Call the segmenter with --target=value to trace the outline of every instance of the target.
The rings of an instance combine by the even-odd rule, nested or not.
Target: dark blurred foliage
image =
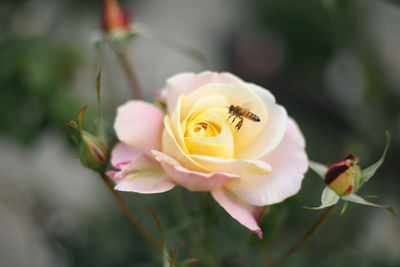
[[[270,89],[277,99],[297,121],[304,133],[310,158],[324,163],[335,162],[351,152],[359,156],[363,167],[367,166],[379,157],[384,147],[384,129],[391,130],[393,138],[392,148],[385,163],[374,179],[363,189],[363,193],[385,196],[380,201],[396,199],[398,203],[400,145],[397,138],[399,129],[394,127],[398,118],[400,99],[391,89],[376,50],[360,27],[367,18],[358,2],[347,0],[327,1],[311,0],[256,0],[246,2],[252,12],[252,27],[235,31],[223,48],[230,70],[245,80],[259,84]],[[190,256],[201,260],[192,266],[264,266],[259,259],[259,251],[265,251],[275,259],[317,219],[319,212],[302,209],[303,205],[316,206],[324,185],[317,175],[308,173],[299,195],[279,204],[269,207],[261,222],[265,239],[260,240],[235,221],[205,193],[194,193],[181,188],[159,195],[142,195],[123,193],[135,213],[154,236],[159,236],[156,226],[146,207],[151,207],[157,215],[165,231],[169,246],[178,245],[184,240],[183,248],[178,257],[179,261]],[[22,36],[15,33],[9,21],[17,8],[28,1],[3,0],[1,4],[0,72],[1,104],[0,132],[25,144],[35,141],[36,136],[49,129],[55,129],[63,138],[66,132],[64,122],[75,119],[80,108],[85,104],[80,97],[71,92],[72,78],[84,56],[72,42],[53,40],[52,31],[36,36]],[[58,257],[64,261],[64,266],[160,266],[160,256],[146,244],[128,222],[111,197],[104,192],[110,203],[103,214],[61,214],[56,221],[51,223],[52,205],[38,196],[34,198],[37,206],[37,219]],[[399,264],[386,262],[385,258],[374,255],[368,257],[369,262],[364,261],[356,248],[363,221],[371,219],[371,209],[350,204],[348,211],[342,217],[337,210],[317,236],[284,266],[353,266],[394,266]],[[354,95],[351,87],[345,88],[342,102],[335,99],[329,91],[326,72],[334,56],[342,49],[349,51],[358,59],[364,86],[357,101],[345,102]],[[100,14],[103,1],[75,1],[62,1],[65,13],[75,11]]]
[[[2,35],[0,39],[0,61],[3,65],[0,69],[0,81],[1,93],[0,104],[3,111],[0,118],[0,129],[2,133],[10,136],[23,143],[28,143],[35,139],[42,131],[50,128],[60,130],[60,133],[66,132],[64,122],[70,120],[77,112],[82,104],[79,100],[70,93],[71,86],[74,73],[79,65],[81,56],[79,51],[70,43],[53,40],[54,35],[52,30],[46,30],[38,34],[29,32],[31,25],[22,25],[30,22],[29,18],[24,17],[24,9],[20,10],[20,5],[29,3],[29,1],[2,1],[1,6]],[[22,24],[16,20],[16,17],[22,20]],[[29,5],[24,7],[29,10]]]
[[[17,40],[13,39],[3,40],[0,43],[0,49],[4,52],[0,54],[0,61],[5,63],[0,70],[0,76],[3,77],[0,81],[0,87],[3,88],[0,100],[0,104],[4,111],[0,119],[0,130],[22,142],[26,143],[32,140],[46,128],[50,127],[65,131],[64,122],[70,119],[73,114],[79,109],[79,101],[68,95],[68,88],[72,74],[79,61],[79,56],[75,50],[62,44],[52,44],[45,37],[26,40]]]

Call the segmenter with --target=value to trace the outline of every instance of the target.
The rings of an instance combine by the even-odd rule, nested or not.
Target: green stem
[[[264,252],[261,252],[259,256],[260,256],[260,257],[268,266],[272,266],[275,267],[276,265],[274,261]]]
[[[127,53],[122,51],[116,51],[117,54],[121,64],[124,70],[131,88],[132,93],[134,98],[137,99],[143,99],[143,93],[137,77],[135,69],[133,65],[129,59]]]
[[[271,265],[273,266],[277,266],[283,263],[288,260],[291,256],[293,254],[303,246],[307,243],[307,242],[317,231],[320,227],[326,220],[333,210],[336,205],[332,205],[324,210],[320,217],[312,227],[291,247],[276,261]]]
[[[120,194],[119,195],[118,191],[114,190],[114,185],[112,181],[103,173],[100,174],[100,175],[102,179],[115,198],[120,207],[132,224],[139,232],[146,241],[152,246],[157,249],[161,249],[161,246],[159,242],[151,236],[151,235],[141,224],[137,218],[129,208],[127,204]]]

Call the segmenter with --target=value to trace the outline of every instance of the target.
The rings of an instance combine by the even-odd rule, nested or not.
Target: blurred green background
[[[85,126],[91,130],[91,116],[95,115],[95,61],[100,60],[103,72],[102,93],[106,122],[111,134],[115,108],[130,98],[128,84],[115,56],[107,46],[102,48],[101,59],[95,56],[94,41],[99,34],[99,24],[103,1],[52,0],[20,1],[2,0],[0,4],[0,107],[0,266],[161,266],[160,256],[146,244],[128,222],[99,177],[79,164],[75,148],[69,138],[70,133],[64,122],[74,119],[82,105],[91,104]],[[362,168],[372,163],[382,154],[385,140],[384,130],[391,130],[392,144],[386,161],[375,177],[361,190],[360,195],[379,194],[378,203],[391,204],[399,211],[400,100],[400,7],[396,1],[372,0],[259,0],[250,1],[205,0],[132,0],[122,2],[135,18],[170,39],[201,51],[207,58],[206,70],[229,71],[248,81],[267,87],[299,124],[306,138],[309,157],[323,163],[333,163],[351,153],[360,156]],[[266,238],[259,240],[233,219],[206,193],[192,193],[180,187],[159,196],[122,193],[145,226],[157,237],[158,231],[147,208],[154,210],[162,224],[170,246],[185,242],[177,260],[194,257],[200,260],[191,266],[264,266],[259,257],[260,250],[275,258],[279,257],[318,217],[320,212],[302,209],[303,205],[318,206],[323,184],[315,174],[308,172],[298,195],[270,208],[261,223]],[[386,211],[350,204],[346,214],[340,215],[338,208],[315,237],[283,266],[400,266],[400,222]],[[199,72],[205,69],[192,60],[161,44],[138,36],[130,45],[129,51],[148,100],[152,100],[155,90],[163,87],[166,79],[175,73],[187,71]]]

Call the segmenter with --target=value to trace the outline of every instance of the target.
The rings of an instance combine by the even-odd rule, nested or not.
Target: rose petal
[[[283,139],[276,149],[261,159],[272,166],[272,170],[270,174],[266,175],[255,175],[247,174],[242,177],[242,183],[230,183],[225,186],[243,199],[253,205],[262,206],[277,203],[297,193],[300,188],[304,175],[308,167],[308,161],[307,156],[304,150],[305,145],[303,137],[297,125],[293,119],[289,118],[288,123],[287,130]]]
[[[122,143],[119,143],[114,149],[113,154],[116,154],[114,160],[118,162],[116,159],[120,160],[124,160],[123,162],[128,162],[124,164],[119,163],[115,164],[120,167],[121,171],[108,171],[107,175],[117,183],[115,190],[125,191],[129,191],[141,193],[158,193],[167,191],[173,188],[175,184],[173,182],[164,171],[157,161],[140,152],[129,147]],[[133,159],[129,155],[134,155]],[[125,161],[130,158],[130,161]]]
[[[114,128],[119,139],[130,146],[146,154],[150,155],[150,149],[161,149],[161,138],[163,127],[163,120],[164,116],[160,110],[152,105],[143,101],[138,101],[134,100],[126,103],[118,108]]]
[[[181,126],[181,133],[184,133],[184,144],[188,153],[195,154],[219,156],[225,158],[232,158],[234,150],[233,136],[230,129],[226,124],[224,119],[226,116],[226,107],[228,103],[224,96],[216,95],[211,95],[201,98],[196,102],[187,116],[183,120]],[[214,129],[210,131],[216,134],[214,135],[205,135],[192,130],[199,127],[202,129],[201,125],[208,125],[207,130]],[[183,97],[182,95],[178,100],[178,109],[180,105],[180,101]],[[174,119],[171,117],[171,124],[175,124]],[[173,113],[175,114],[176,110]]]
[[[223,119],[218,113],[212,113],[203,119],[203,122],[207,122],[213,124],[218,125],[221,129],[220,133],[215,136],[204,137],[198,136],[189,137],[185,137],[185,143],[189,153],[194,154],[207,155],[219,157],[224,158],[232,158],[234,150],[234,143],[232,134],[230,130],[226,125]]]
[[[127,191],[141,193],[145,194],[156,193],[160,193],[168,191],[172,189],[176,185],[167,175],[162,168],[153,168],[134,172],[128,175],[118,182],[116,186],[115,185],[115,190],[123,191]]]
[[[182,131],[181,120],[181,108],[182,102],[185,96],[186,95],[180,95],[182,96],[178,97],[176,105],[177,107],[173,112],[170,118],[170,128],[175,139],[179,145],[182,150],[186,153],[187,153],[187,149],[184,140],[184,135]]]
[[[110,179],[115,181],[119,179],[117,178],[116,177],[116,176],[118,172],[119,171],[111,170],[109,171],[104,172],[106,173],[106,174]]]
[[[135,157],[128,161],[125,161],[117,165],[120,170],[119,172],[114,173],[111,171],[109,171],[109,177],[115,181],[118,181],[124,178],[128,175],[134,172],[151,169],[159,168],[161,167],[159,163],[152,157],[150,157],[136,150],[135,153]]]
[[[219,83],[234,84],[242,82],[239,78],[231,74],[227,73],[218,73],[207,71],[198,74],[190,73],[184,73],[178,74],[168,79],[166,87],[167,95],[167,102],[168,114],[171,114],[174,109],[177,102],[178,97],[183,94],[187,94],[209,83],[217,82]]]
[[[268,112],[268,121],[261,134],[258,136],[257,141],[254,142],[241,151],[237,153],[237,158],[255,158],[257,159],[268,154],[269,152],[274,150],[278,145],[281,141],[286,131],[287,123],[287,113],[285,109],[281,106],[276,104],[274,96],[267,90],[263,88],[253,84],[245,84],[256,93],[264,103],[267,108]]]
[[[182,166],[191,170],[203,172],[209,172],[209,170],[203,166],[197,163],[188,156],[188,154],[183,151],[181,146],[178,143],[172,131],[170,124],[170,120],[169,116],[165,116],[164,123],[164,131],[162,137],[162,151],[170,155],[174,155],[177,161],[179,161]]]
[[[262,238],[262,232],[259,226],[255,217],[256,214],[259,214],[257,207],[252,206],[245,203],[226,190],[222,189],[219,189],[212,191],[212,195],[216,202],[222,206],[225,210],[227,212],[235,219],[240,223],[249,229],[253,232],[257,234],[260,239]]]
[[[180,184],[186,188],[193,191],[210,191],[220,187],[228,182],[237,182],[241,179],[239,176],[232,174],[219,172],[211,173],[205,173],[189,170],[185,168],[177,161],[171,157],[164,153],[157,151],[153,150],[152,152],[157,160],[159,161],[166,172],[176,183]]]
[[[115,168],[119,168],[123,165],[130,163],[130,162],[141,154],[141,152],[121,142],[120,142],[113,148],[111,156],[111,163]]]
[[[272,169],[270,165],[264,161],[260,160],[252,160],[230,159],[226,159],[214,157],[198,155],[190,155],[190,157],[200,164],[208,167],[212,171],[218,171],[231,173],[239,175],[245,174],[243,173],[248,172],[255,174],[266,174],[270,173]]]

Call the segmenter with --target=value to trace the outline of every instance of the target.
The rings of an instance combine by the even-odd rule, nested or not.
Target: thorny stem
[[[336,205],[332,205],[324,210],[319,218],[303,236],[291,247],[277,260],[274,262],[272,261],[264,254],[261,255],[262,259],[269,265],[274,267],[280,265],[286,261],[298,250],[307,243],[308,240],[316,233],[319,228],[326,220],[333,210]]]
[[[143,93],[137,77],[135,69],[133,65],[129,59],[127,53],[123,51],[117,51],[117,54],[121,64],[125,72],[129,82],[133,96],[136,99],[143,99]]]
[[[114,185],[108,177],[103,173],[100,173],[101,177],[104,182],[113,195],[117,201],[120,207],[128,218],[132,224],[139,232],[142,236],[149,244],[155,248],[159,249],[161,247],[158,241],[152,237],[150,233],[144,228],[138,220],[137,218],[129,208],[127,204],[120,194],[119,195],[118,191],[114,190]]]

